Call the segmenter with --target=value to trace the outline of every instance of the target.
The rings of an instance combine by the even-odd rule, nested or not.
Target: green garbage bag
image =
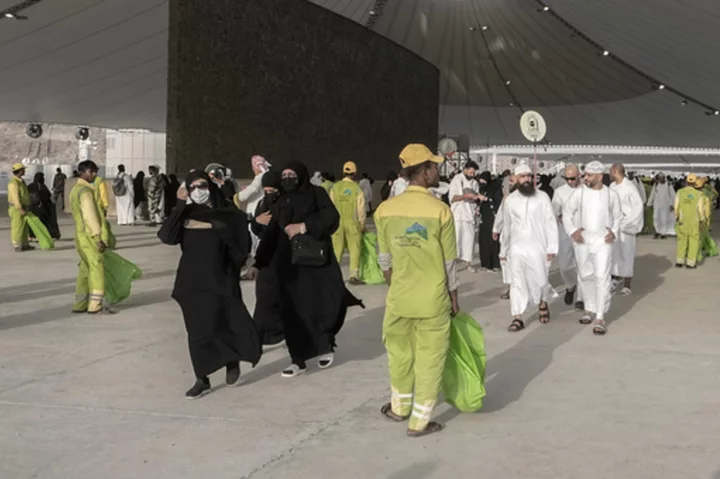
[[[464,313],[460,313],[451,320],[450,345],[442,380],[442,387],[445,400],[454,407],[463,412],[474,412],[482,408],[483,402],[486,392],[484,387],[486,359],[483,330],[472,317]]]
[[[113,305],[117,304],[129,297],[131,292],[131,285],[132,281],[138,279],[142,276],[142,272],[136,265],[110,250],[105,250],[104,255],[105,287],[105,298],[108,304]]]
[[[363,234],[362,240],[360,264],[358,274],[360,280],[369,285],[385,284],[385,279],[378,262],[378,256],[376,247],[377,243],[377,236],[375,233],[367,232]]]
[[[701,231],[701,235],[700,242],[701,242],[697,260],[701,262],[703,258],[713,257],[718,256],[718,248],[717,244],[710,234],[706,229],[705,231]]]
[[[31,212],[27,212],[25,217],[29,228],[32,230],[34,235],[37,239],[41,249],[44,250],[49,250],[54,249],[54,242],[47,228],[37,216]]]

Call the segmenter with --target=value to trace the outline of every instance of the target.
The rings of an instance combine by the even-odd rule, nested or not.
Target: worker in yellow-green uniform
[[[329,173],[322,173],[322,181],[320,185],[329,194],[332,188],[335,183],[331,180],[330,175]]]
[[[86,312],[92,314],[109,311],[103,307],[105,290],[104,261],[103,253],[107,247],[102,238],[102,214],[96,200],[96,193],[93,187],[98,170],[97,165],[91,161],[83,161],[78,166],[77,170],[80,176],[70,193],[70,202],[72,215],[75,223],[75,246],[80,257],[79,270],[76,285],[76,297],[72,312],[79,313]]]
[[[359,277],[359,273],[362,239],[366,217],[366,207],[364,194],[358,183],[353,180],[358,170],[355,162],[346,162],[343,168],[344,178],[333,185],[330,191],[330,196],[340,216],[340,225],[332,237],[333,248],[339,264],[346,248],[350,253],[350,275],[349,280],[350,284],[363,284]]]
[[[97,176],[93,183],[95,194],[95,199],[99,212],[101,216],[102,236],[103,241],[109,249],[115,249],[116,245],[116,240],[109,222],[107,219],[107,214],[109,207],[109,197],[107,185],[104,179],[98,176]]]
[[[457,252],[454,220],[450,208],[432,195],[428,189],[439,185],[439,165],[444,159],[435,155],[424,145],[410,144],[400,153],[400,161],[409,178],[409,186],[402,195],[395,196],[380,204],[374,215],[377,231],[379,250],[378,260],[389,285],[383,327],[383,340],[387,350],[392,393],[391,402],[382,407],[381,412],[391,420],[402,422],[409,419],[407,435],[415,437],[440,431],[444,426],[430,420],[438,399],[449,344],[451,317],[459,311],[457,294],[458,282],[456,263]]]
[[[710,183],[708,177],[698,177],[696,183],[696,187],[706,196],[707,200],[705,203],[705,211],[704,215],[707,220],[700,232],[700,243],[698,257],[698,261],[701,261],[705,258],[718,256],[719,253],[717,244],[710,233],[712,222],[712,207],[718,194],[714,187]]]
[[[25,166],[21,163],[17,163],[12,166],[12,176],[9,181],[8,186],[8,192],[9,214],[11,221],[11,240],[15,252],[21,252],[35,249],[29,243],[28,227],[26,217],[31,202],[29,190],[23,178],[26,171]]]
[[[699,182],[695,174],[690,174],[687,178],[687,186],[678,191],[674,203],[674,208],[677,224],[677,254],[676,267],[696,268],[697,260],[700,248],[701,231],[708,225],[707,208],[708,197],[702,192],[702,182]]]

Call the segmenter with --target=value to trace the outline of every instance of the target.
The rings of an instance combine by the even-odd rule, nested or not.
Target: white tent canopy
[[[524,144],[518,127],[519,107],[510,107],[511,102],[540,111],[548,122],[548,139],[555,144],[720,147],[720,116],[706,115],[708,107],[720,108],[720,57],[713,52],[720,39],[720,2],[713,0],[656,0],[652,2],[548,0],[549,12],[536,0],[312,0],[316,4],[371,28],[436,65],[442,73],[440,130],[449,134],[469,134],[474,145]],[[0,11],[26,5],[20,12],[28,20],[0,19],[0,120],[54,122],[164,131],[166,114],[168,0],[0,0]],[[556,13],[611,54],[607,56],[552,14]],[[706,105],[681,104],[682,97],[670,92],[674,89]],[[617,58],[640,70],[621,64]]]

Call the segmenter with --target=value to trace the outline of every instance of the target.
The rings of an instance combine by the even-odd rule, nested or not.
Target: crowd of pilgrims
[[[172,295],[181,308],[187,330],[189,350],[196,381],[186,395],[193,400],[211,391],[209,375],[225,367],[227,385],[239,382],[241,361],[257,365],[265,346],[286,342],[291,364],[282,371],[283,377],[294,377],[307,371],[307,362],[315,358],[320,369],[332,366],[336,341],[349,307],[364,305],[346,287],[337,257],[333,252],[333,236],[342,226],[342,217],[332,200],[333,174],[317,172],[311,177],[305,164],[294,161],[276,170],[262,156],[254,156],[251,161],[255,178],[249,186],[239,191],[228,169],[218,163],[201,170],[192,170],[181,184],[175,175],[165,176],[157,165],[150,166],[148,179],[141,170],[132,178],[122,166],[113,183],[120,225],[132,225],[140,218],[160,227],[158,235],[164,244],[179,245],[182,251]],[[467,161],[459,172],[428,190],[450,206],[455,226],[458,262],[474,273],[478,271],[473,259],[479,248],[479,268],[488,272],[501,271],[507,289],[500,297],[510,301],[513,320],[508,329],[513,333],[525,328],[523,316],[530,305],[537,305],[540,323],[550,321],[548,301],[556,294],[548,279],[550,263],[557,254],[565,288],[565,303],[582,312],[581,324],[593,324],[595,334],[605,334],[604,315],[609,308],[611,287],[622,287],[621,294],[631,294],[636,234],[654,232],[656,239],[675,235],[674,195],[685,185],[685,178],[675,179],[659,174],[653,178],[639,178],[615,164],[608,174],[599,162],[591,162],[583,173],[572,164],[559,175],[539,175],[535,184],[530,167],[522,164],[497,176],[481,170],[475,162]],[[60,238],[56,212],[64,197],[65,176],[59,169],[49,190],[41,172],[28,187],[31,201],[30,210],[41,219],[54,239]],[[403,193],[410,186],[406,173],[390,173],[380,189],[380,202]],[[253,315],[245,308],[239,278],[255,280],[256,304]],[[372,178],[363,173],[358,192],[367,214],[373,211]],[[582,190],[587,196],[601,194],[590,203],[603,206],[593,209],[572,193]],[[593,222],[604,225],[596,245],[591,247]],[[342,173],[352,183],[357,168],[351,161]],[[583,264],[608,273],[583,275]],[[353,272],[352,257],[350,284],[362,284]]]

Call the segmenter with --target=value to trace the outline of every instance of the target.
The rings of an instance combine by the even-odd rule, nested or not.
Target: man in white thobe
[[[640,178],[636,176],[634,172],[628,172],[627,176],[630,181],[634,184],[637,189],[644,206],[647,202],[647,197],[646,193],[645,188]]]
[[[393,197],[397,196],[401,194],[406,190],[409,185],[409,182],[405,170],[401,170],[399,174],[397,179],[393,183],[390,193],[389,197]]]
[[[117,225],[134,225],[135,220],[134,207],[134,187],[132,177],[126,173],[125,166],[121,164],[118,167],[118,173],[112,184],[113,191],[116,201]]]
[[[448,194],[455,224],[458,259],[466,263],[468,271],[475,272],[475,268],[471,266],[474,254],[476,233],[475,227],[476,217],[476,202],[479,198],[479,184],[475,177],[478,166],[473,160],[466,162],[462,173],[455,175],[450,184]]]
[[[367,173],[363,173],[358,185],[362,191],[365,199],[365,205],[366,213],[372,213],[372,205],[373,197],[372,186],[371,182]]]
[[[563,177],[566,183],[556,189],[552,201],[554,212],[557,219],[559,231],[559,241],[558,264],[561,275],[566,288],[566,291],[564,300],[565,304],[570,305],[575,301],[575,309],[584,310],[584,306],[582,296],[578,290],[578,275],[577,271],[574,245],[572,240],[565,230],[562,224],[562,219],[567,202],[582,183],[580,172],[577,166],[573,164],[568,164],[565,169]]]
[[[625,170],[624,165],[617,163],[612,166],[610,173],[613,180],[610,189],[616,192],[620,200],[622,215],[618,234],[614,246],[612,275],[619,281],[625,281],[620,293],[624,295],[631,295],[631,285],[634,272],[634,267],[636,244],[636,235],[642,231],[644,222],[644,203],[634,183],[625,177]]]
[[[496,214],[495,221],[493,225],[493,240],[500,242],[500,233],[502,232],[503,222],[503,207],[505,200],[509,194],[514,192],[517,187],[517,181],[514,174],[507,175],[508,183],[508,194],[504,196]],[[510,269],[508,265],[507,258],[500,260],[503,283],[506,287],[506,291],[501,295],[501,299],[507,300],[510,299]]]
[[[656,182],[651,191],[650,197],[646,205],[653,207],[653,220],[655,231],[655,239],[659,238],[664,239],[669,235],[675,235],[675,220],[674,209],[675,191],[672,184],[667,181],[664,173],[659,173],[656,178]]]
[[[510,301],[513,320],[508,330],[514,332],[524,329],[525,325],[522,318],[529,306],[539,305],[540,323],[547,323],[550,319],[550,314],[548,301],[552,290],[549,284],[549,266],[558,251],[558,229],[551,201],[547,194],[535,188],[530,167],[522,163],[515,171],[518,186],[516,191],[509,195],[503,202],[503,221],[502,226],[500,260],[508,259],[511,273],[511,284]]]
[[[594,160],[585,167],[585,185],[577,189],[567,202],[563,215],[563,224],[566,231],[571,237],[576,245],[576,260],[580,280],[579,285],[585,304],[585,310],[580,320],[581,325],[593,323],[592,315],[595,314],[593,333],[602,336],[606,333],[604,317],[609,310],[611,299],[611,274],[613,254],[613,244],[618,235],[622,216],[620,200],[616,192],[603,185],[604,164]]]

